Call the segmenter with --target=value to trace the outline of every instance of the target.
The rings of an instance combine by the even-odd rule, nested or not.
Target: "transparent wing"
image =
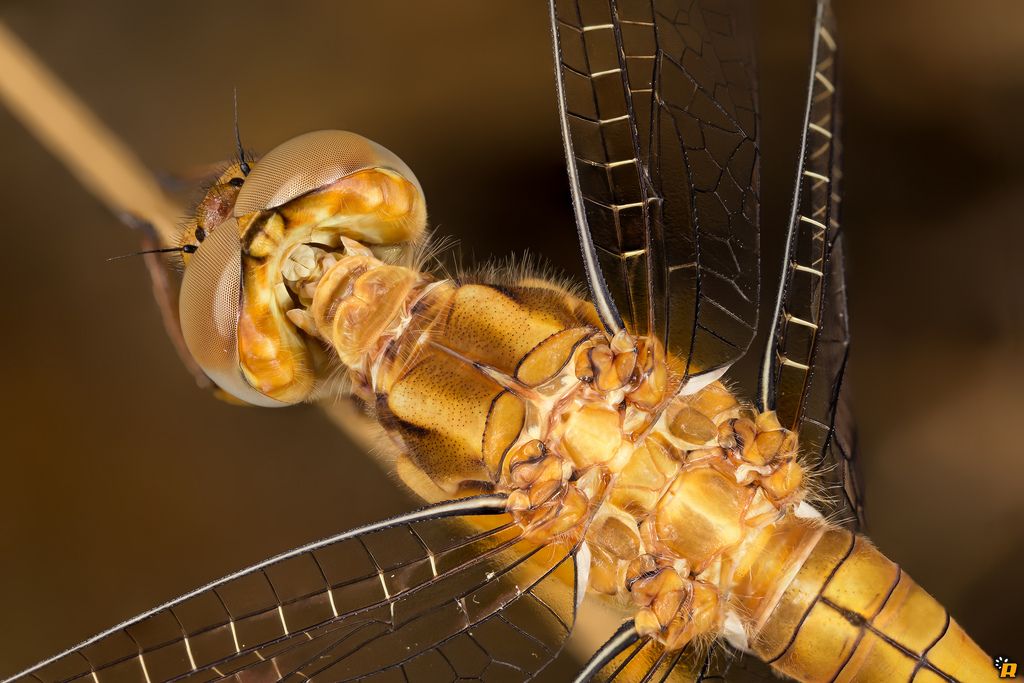
[[[691,644],[680,650],[668,651],[655,640],[637,635],[631,622],[626,622],[619,630],[592,658],[574,682],[598,681],[605,683],[709,683],[713,681],[729,681],[733,683],[764,683],[777,680],[770,667],[754,657],[740,654],[718,640],[707,647]]]
[[[855,530],[863,529],[864,522],[863,496],[857,474],[857,438],[851,403],[851,389],[846,371],[849,357],[849,335],[842,232],[838,228],[832,243],[828,276],[829,299],[812,375],[809,381],[810,386],[797,427],[804,452],[808,454],[812,468],[828,488],[831,508],[824,511],[833,519]]]
[[[654,0],[650,2],[550,0],[562,128],[579,235],[595,305],[609,331],[625,326],[634,333],[656,335],[678,357],[687,361],[684,380],[721,373],[747,349],[756,329],[759,279],[758,230],[759,203],[756,93],[742,17],[723,0]]]
[[[821,0],[816,15],[812,62],[801,156],[773,325],[767,342],[761,376],[761,408],[776,410],[783,425],[798,431],[817,477],[834,490],[835,509],[826,511],[857,527],[862,519],[862,506],[854,469],[855,440],[845,373],[849,342],[842,232],[839,220],[840,153],[834,17],[828,2]]]
[[[718,681],[733,683],[767,683],[779,680],[778,676],[771,670],[770,666],[753,655],[740,652],[721,642],[714,643],[709,652],[704,655],[694,680],[695,683]]]
[[[523,538],[522,530],[505,511],[505,496],[485,496],[441,504],[299,548],[216,582],[122,624],[8,680],[113,682],[200,681],[228,679],[240,682],[275,680],[379,681],[530,680],[557,654],[576,614],[574,551],[538,546]],[[560,604],[545,596],[567,593],[571,597]]]

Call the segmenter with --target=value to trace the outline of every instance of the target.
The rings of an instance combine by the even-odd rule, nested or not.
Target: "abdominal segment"
[[[819,524],[801,525],[786,520],[777,531],[779,536],[815,537],[812,549],[789,581],[777,588],[781,593],[777,603],[759,613],[752,650],[781,673],[801,681],[979,681],[991,676],[993,662],[963,631],[942,606],[860,534]],[[786,555],[784,551],[767,555]]]

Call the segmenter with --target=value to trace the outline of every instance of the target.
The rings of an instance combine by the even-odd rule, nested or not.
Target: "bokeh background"
[[[313,407],[272,411],[230,407],[197,390],[164,337],[141,260],[104,261],[137,248],[137,241],[4,111],[0,109],[4,313],[0,522],[0,673],[12,672],[165,599],[289,547],[411,508],[414,502]],[[838,3],[846,125],[845,225],[848,232],[855,382],[869,531],[877,543],[945,604],[987,651],[1023,660],[1024,468],[1024,343],[1022,304],[1024,154],[1024,5],[1014,0],[954,2],[862,0]],[[579,273],[556,115],[545,2],[472,2],[138,3],[116,0],[83,3],[9,0],[0,5],[0,16],[154,171],[179,172],[232,156],[232,89],[237,86],[245,145],[259,152],[308,129],[345,128],[365,134],[401,154],[425,187],[437,233],[459,237],[463,260],[476,261],[531,250],[568,272]],[[766,270],[771,278],[780,259],[779,234],[788,205],[808,47],[809,1],[764,2],[760,7]]]

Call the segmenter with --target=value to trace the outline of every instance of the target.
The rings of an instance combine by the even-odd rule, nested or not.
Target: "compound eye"
[[[399,157],[382,146],[355,133],[335,130],[323,130],[300,135],[280,145],[261,158],[247,177],[239,193],[234,209],[235,217],[280,206],[300,196],[329,185],[345,177],[366,169],[381,168],[396,172],[415,185],[421,196],[422,190],[413,172]]]
[[[230,217],[209,233],[192,256],[185,270],[180,294],[179,311],[182,332],[186,345],[193,357],[206,374],[223,390],[244,402],[259,406],[280,407],[286,404],[266,396],[254,389],[245,378],[239,363],[237,328],[242,295],[241,286],[242,253],[237,221]]]

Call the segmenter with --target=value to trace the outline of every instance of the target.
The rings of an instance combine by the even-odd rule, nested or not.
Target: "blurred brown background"
[[[230,407],[197,390],[164,338],[141,259],[106,263],[105,258],[137,249],[136,240],[0,108],[0,169],[5,291],[2,485],[0,504],[0,674],[14,671],[165,599],[289,547],[409,508],[414,504],[312,407],[273,411]],[[870,535],[947,606],[988,652],[1024,660],[1024,593],[1018,581],[1024,557],[1022,338],[1024,151],[1024,4],[1011,0],[962,3],[859,1],[838,4],[846,125],[845,222],[849,236],[856,393]],[[262,152],[295,134],[324,127],[356,130],[400,153],[422,180],[438,233],[460,237],[466,261],[530,250],[575,273],[577,255],[557,125],[545,3],[436,2],[176,3],[161,7],[116,0],[69,3],[26,1],[0,4],[0,15],[154,170],[177,171],[232,156],[231,92],[237,85],[245,145]],[[809,2],[789,0],[762,5],[762,87],[766,276],[773,277],[780,257],[779,230],[788,206],[808,45]]]

